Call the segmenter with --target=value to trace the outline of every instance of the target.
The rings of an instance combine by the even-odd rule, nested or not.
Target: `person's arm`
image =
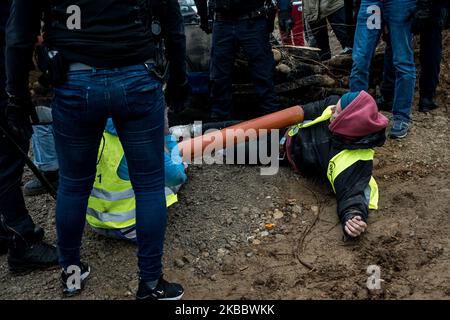
[[[340,98],[339,96],[331,96],[327,98],[326,99],[309,103],[303,106],[304,114],[304,120],[313,120],[318,117],[322,115],[323,111],[329,106],[332,105],[336,105]]]
[[[40,33],[42,11],[43,7],[42,0],[14,0],[11,8],[11,12],[6,29],[6,61],[7,83],[7,93],[18,98],[27,98],[29,95],[29,73],[32,68],[32,57],[37,35]]]
[[[165,143],[166,151],[164,155],[165,157],[165,185],[169,187],[174,187],[183,184],[187,181],[187,177],[184,165],[182,161],[181,154],[178,147],[177,142],[174,136],[170,134],[165,136]]]
[[[186,57],[186,38],[183,20],[180,9],[180,6],[177,0],[167,0],[163,5],[165,6],[164,13],[161,19],[162,28],[162,32],[165,44],[166,51],[169,62],[169,77],[166,90],[166,99],[167,103],[174,112],[181,112],[184,108],[185,102],[188,98],[191,91],[187,78]]]
[[[337,210],[341,223],[345,224],[346,221],[350,218],[348,215],[350,209],[355,209],[360,212],[363,221],[367,221],[369,212],[370,192],[369,183],[372,176],[373,165],[373,161],[358,161],[338,175],[334,182],[335,192],[336,190]]]
[[[169,82],[176,86],[184,85],[187,81],[186,64],[186,39],[184,26],[179,4],[177,0],[167,0],[166,4],[165,13],[161,20],[163,35],[167,54],[170,65],[169,68]]]

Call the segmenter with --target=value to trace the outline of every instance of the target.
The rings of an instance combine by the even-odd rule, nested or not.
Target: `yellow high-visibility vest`
[[[335,193],[335,189],[334,182],[339,175],[358,161],[373,161],[375,153],[374,149],[357,149],[353,150],[343,150],[336,155],[329,161],[327,173],[327,177],[332,187]],[[328,120],[332,117],[332,106],[328,106],[323,112],[322,115],[312,121],[301,123],[290,128],[289,132],[289,136],[295,136],[301,129],[309,127]],[[368,187],[369,209],[378,209],[379,191],[376,181],[372,175]]]
[[[107,132],[104,132],[104,138],[99,150],[97,169],[95,182],[89,199],[87,211],[87,221],[93,228],[108,229],[121,229],[130,227],[136,224],[136,208],[135,195],[130,181],[121,179],[117,173],[124,154],[122,146],[118,137]],[[167,207],[177,202],[177,196],[170,188],[166,187],[165,190]]]

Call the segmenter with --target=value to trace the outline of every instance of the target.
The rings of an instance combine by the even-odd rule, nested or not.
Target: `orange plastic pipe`
[[[303,122],[304,116],[303,108],[299,106],[295,106],[280,111],[257,118],[229,127],[187,140],[183,141],[178,144],[180,150],[184,161],[192,160],[202,155],[204,150],[208,147],[215,150],[219,150],[230,144],[232,138],[234,144],[240,143],[247,139],[251,135],[246,135],[247,130],[256,130],[257,136],[260,134],[259,130],[281,129],[298,123]]]

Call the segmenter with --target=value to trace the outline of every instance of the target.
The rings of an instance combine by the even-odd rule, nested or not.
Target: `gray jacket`
[[[344,0],[303,0],[303,13],[304,17],[308,22],[312,22],[323,19],[345,6],[344,5]]]

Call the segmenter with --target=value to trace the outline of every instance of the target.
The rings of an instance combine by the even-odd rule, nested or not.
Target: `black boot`
[[[23,236],[17,233],[13,234],[9,250],[8,260],[9,270],[14,273],[24,273],[38,269],[44,269],[58,264],[57,248],[42,241],[44,234],[42,229],[39,228],[31,234]]]
[[[7,231],[3,226],[3,222],[2,224],[0,220],[0,256],[4,255],[4,254],[8,253],[8,249],[10,238],[10,237]]]
[[[0,227],[0,256],[8,253],[9,248],[12,240],[13,238],[10,232],[5,229],[1,224]],[[44,237],[44,231],[41,227],[37,226],[35,226],[32,242],[34,243],[42,241]]]
[[[37,179],[33,179],[25,184],[24,189],[24,195],[27,196],[35,196],[44,194],[48,193],[48,191],[42,183]],[[60,171],[50,171],[46,172],[41,172],[54,187],[56,189],[58,188],[59,172]]]
[[[4,254],[8,253],[8,241],[4,240],[5,239],[0,239],[0,256],[4,255]]]
[[[438,105],[432,100],[434,99],[425,98],[421,98],[419,101],[419,112],[427,113],[438,108]]]

